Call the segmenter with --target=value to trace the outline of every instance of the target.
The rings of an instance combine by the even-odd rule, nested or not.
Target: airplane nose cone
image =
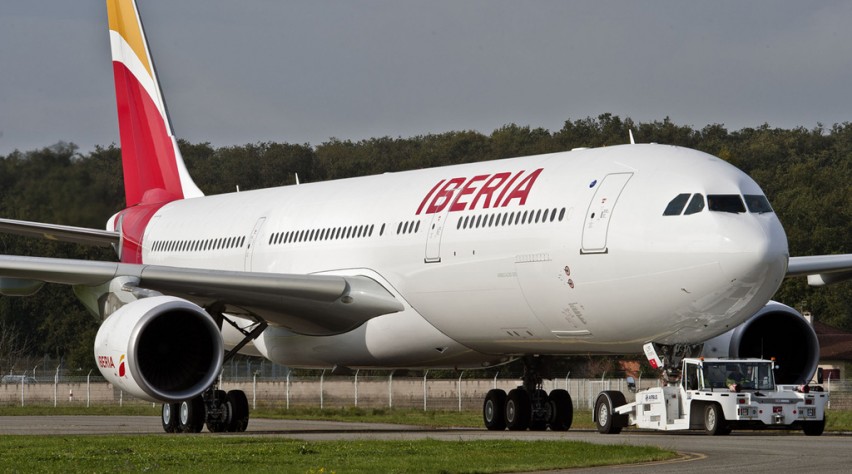
[[[732,283],[749,286],[768,300],[777,289],[785,275],[789,256],[786,235],[775,214],[740,214],[725,217],[736,218],[723,227],[727,229],[722,234],[722,246],[725,250],[720,264],[724,273]]]

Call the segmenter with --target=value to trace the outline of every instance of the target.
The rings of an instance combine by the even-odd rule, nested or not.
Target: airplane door
[[[455,201],[456,196],[459,186],[454,187],[456,188],[445,190],[450,192],[447,198],[447,203],[442,210],[433,214],[429,229],[428,229],[424,262],[427,263],[437,263],[441,261],[440,250],[441,242],[443,231],[449,217],[449,211]]]
[[[606,175],[598,187],[587,210],[583,231],[581,254],[607,253],[607,235],[611,217],[618,198],[627,182],[631,178],[633,173],[615,173]]]
[[[448,208],[441,212],[433,214],[431,223],[428,230],[424,263],[437,263],[441,261],[440,252],[440,244],[444,226],[447,219],[450,205],[446,207]]]
[[[247,243],[244,266],[244,271],[252,271],[252,259],[257,238],[264,223],[266,218],[261,216],[256,222],[251,233],[248,238]]]

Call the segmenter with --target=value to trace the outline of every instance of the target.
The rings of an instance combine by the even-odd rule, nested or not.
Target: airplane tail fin
[[[162,201],[202,196],[201,190],[195,185],[186,168],[175,138],[140,18],[135,0],[107,0],[110,39],[115,83],[126,200],[128,207],[150,200]]]

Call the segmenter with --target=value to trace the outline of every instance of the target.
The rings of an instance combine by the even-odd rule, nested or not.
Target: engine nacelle
[[[818,367],[820,348],[816,334],[810,323],[798,312],[791,307],[771,301],[743,324],[723,334],[705,342],[702,355],[709,357],[748,358],[776,358],[777,368],[775,375],[777,384],[806,384],[811,380]]]
[[[155,402],[176,402],[190,399],[200,394],[214,382],[220,373],[224,356],[224,346],[220,330],[211,317],[202,308],[186,300],[168,296],[158,296],[138,300],[123,306],[105,320],[98,332],[95,342],[95,357],[101,373],[109,382],[136,397]]]

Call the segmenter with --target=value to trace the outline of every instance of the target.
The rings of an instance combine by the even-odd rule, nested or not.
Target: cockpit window
[[[692,198],[683,215],[689,215],[701,212],[705,206],[704,198],[702,194],[696,192]]]
[[[765,213],[774,212],[768,200],[765,196],[761,195],[744,195],[746,205],[749,211],[753,213]]]
[[[691,194],[686,193],[680,194],[670,201],[665,210],[663,214],[665,216],[675,216],[680,215],[689,199],[690,195]]]
[[[745,213],[746,210],[741,197],[738,195],[708,195],[707,199],[709,211],[735,213]]]

